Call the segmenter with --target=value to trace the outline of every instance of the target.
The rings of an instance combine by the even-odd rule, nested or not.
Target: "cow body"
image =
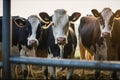
[[[81,22],[79,30],[81,43],[80,44],[82,43],[83,46],[89,50],[89,48],[91,52],[89,52],[94,54],[94,58],[95,60],[99,60],[100,57],[103,60],[107,60],[108,53],[107,55],[108,47],[110,39],[112,33],[111,32],[113,28],[113,21],[114,17],[119,16],[118,12],[119,13],[120,12],[118,9],[114,14],[110,8],[104,8],[100,13],[95,9],[92,10],[92,14],[93,13],[95,17],[93,17],[97,19],[95,20],[94,18],[94,20],[90,18],[88,19],[85,18],[81,19]],[[90,46],[93,45],[93,47]],[[101,54],[103,55],[98,55]],[[102,42],[102,46],[101,44]]]
[[[114,18],[113,23],[113,28],[111,32],[111,37],[108,43],[108,47],[107,54],[108,55],[107,60],[112,61],[120,61],[120,50],[119,52],[120,48],[120,36],[119,38],[120,32],[120,18]],[[113,80],[120,79],[120,71],[118,74],[115,70],[114,72],[112,72],[111,76]],[[117,77],[117,75],[118,75],[118,76]]]
[[[85,47],[93,56],[94,54],[94,58],[97,60],[100,60],[98,59],[102,56],[101,52],[104,51],[103,49],[105,49],[105,52],[106,52],[107,49],[105,48],[106,46],[105,39],[100,36],[101,32],[100,33],[100,28],[99,24],[98,19],[94,17],[86,16],[87,17],[82,17],[81,20],[80,24],[81,23],[79,27],[79,35],[80,45],[81,43],[83,47],[84,45],[84,49]],[[104,55],[103,56],[102,58],[106,59],[106,56]],[[103,54],[105,54],[107,53],[103,53]]]
[[[9,55],[14,56],[19,56],[20,55],[19,52],[22,48],[22,45],[26,45],[27,43],[27,35],[23,32],[25,32],[24,29],[21,31],[21,27],[19,27],[15,24],[14,20],[17,18],[21,18],[21,19],[25,20],[27,19],[17,16],[12,16],[12,49],[11,47],[12,51],[11,49],[12,53]],[[0,17],[0,43],[2,43],[2,17]],[[16,74],[12,74],[13,79],[14,78],[18,76],[15,76],[18,74],[14,72]],[[1,53],[0,54],[1,59],[0,57],[1,61],[2,59],[2,49],[0,48]],[[16,69],[15,68],[15,67],[14,65],[12,69]],[[2,45],[0,45],[1,48]],[[15,70],[11,70],[13,71]],[[25,35],[22,35],[23,34]]]
[[[36,15],[31,15],[27,18],[29,19],[23,20],[20,19],[22,18],[19,18],[15,20],[16,24],[17,25],[22,28],[24,28],[20,30],[22,30],[25,29],[26,31],[27,36],[22,38],[25,38],[27,40],[26,43],[26,45],[22,45],[22,50],[20,50],[20,56],[23,57],[30,57],[28,56],[33,57],[37,57],[35,56],[40,57],[47,57],[47,54],[46,53],[47,53],[45,49],[46,49],[46,46],[42,44],[44,44],[46,42],[44,38],[43,40],[42,36],[46,35],[45,36],[47,35],[42,33],[45,31],[42,31],[41,24],[40,20],[39,19]],[[28,69],[26,65],[22,64],[22,67],[23,77],[26,79],[28,75]],[[45,53],[40,54],[41,51],[45,51]],[[22,35],[26,35],[24,34],[26,33],[22,34]],[[45,72],[44,69],[43,71]]]
[[[101,32],[101,37],[109,37],[108,41],[107,42],[108,49],[107,52],[107,57],[108,55],[107,59],[109,60],[111,55],[112,57],[113,55],[113,60],[117,60],[115,59],[119,57],[115,57],[119,55],[116,55],[120,53],[119,52],[118,50],[117,52],[118,46],[114,46],[113,48],[113,45],[116,45],[116,42],[119,42],[116,36],[116,35],[120,34],[118,32],[119,28],[118,30],[115,28],[118,28],[119,24],[118,25],[119,19],[118,21],[114,18],[119,18],[120,16],[120,10],[118,10],[114,13],[115,12],[111,12],[113,11],[109,8],[104,8],[100,13],[95,9],[92,10],[92,12],[96,18],[97,17],[100,21],[99,20]],[[116,77],[112,76],[113,79]],[[108,54],[112,52],[113,52],[112,54]],[[114,42],[115,40],[115,44]]]
[[[80,51],[82,47],[82,50],[85,49],[90,53],[92,54],[90,55],[93,55],[95,60],[105,60],[107,57],[107,51],[106,38],[105,40],[102,36],[101,38],[101,33],[100,29],[99,20],[97,18],[89,16],[85,16],[87,17],[82,17],[81,20],[79,28],[79,41]],[[81,54],[85,55],[85,53],[81,53]]]
[[[43,20],[48,23],[50,23],[49,28],[49,32],[47,44],[48,56],[48,58],[55,58],[59,59],[64,58],[73,58],[74,56],[75,51],[77,43],[77,41],[74,29],[71,26],[70,20],[71,22],[72,20],[75,21],[79,18],[80,14],[81,13],[75,13],[71,16],[70,16],[72,18],[68,18],[70,17],[65,13],[67,12],[63,9],[57,9],[53,15],[54,16],[50,16],[46,13],[44,12],[42,12],[39,14],[42,20]],[[55,72],[55,70],[56,72],[55,67],[49,67],[50,71],[50,77],[54,79],[56,77]],[[67,74],[66,79],[70,79],[72,75],[73,71],[73,69],[69,68],[68,67],[68,71]]]

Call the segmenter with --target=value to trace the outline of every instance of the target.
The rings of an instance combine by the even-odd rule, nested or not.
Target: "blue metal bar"
[[[3,12],[2,27],[2,49],[3,63],[3,78],[6,80],[6,79],[10,79],[11,78],[10,73],[11,73],[10,69],[11,71],[10,66],[9,58],[10,54],[10,25],[11,27],[10,23],[11,21],[10,20],[11,12],[10,7],[11,9],[11,2],[10,4],[11,0],[3,0]]]
[[[0,63],[0,68],[2,68],[3,67],[3,63],[1,61]]]
[[[11,57],[10,60],[12,63],[25,64],[40,65],[44,66],[42,65],[54,66],[60,66],[67,67],[80,68],[93,69],[108,70],[115,70],[120,71],[120,62],[112,61],[89,61],[81,60],[69,59],[71,60],[65,59],[54,59],[42,58],[28,57]]]

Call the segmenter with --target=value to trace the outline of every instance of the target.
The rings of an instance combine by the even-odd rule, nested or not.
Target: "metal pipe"
[[[120,62],[112,61],[89,61],[81,60],[69,59],[71,60],[67,59],[54,59],[42,58],[28,57],[11,57],[10,60],[12,63],[25,64],[40,65],[54,66],[65,67],[81,68],[92,69],[108,70],[115,70],[120,71]]]
[[[2,27],[2,49],[3,63],[3,78],[6,80],[6,79],[10,79],[10,73],[11,73],[10,69],[11,71],[10,66],[9,58],[10,54],[9,55],[10,52],[10,36],[11,32],[10,34],[10,29],[11,23],[10,25],[11,20],[10,22],[11,10],[10,11],[11,6],[11,2],[10,4],[11,0],[3,0],[3,12]]]
[[[2,68],[3,67],[3,63],[1,61],[0,63],[0,68]]]

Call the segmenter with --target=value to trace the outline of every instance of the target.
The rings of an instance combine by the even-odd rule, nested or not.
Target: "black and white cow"
[[[17,16],[12,16],[12,53],[9,55],[14,55],[15,57],[15,55],[19,56],[19,50],[22,50],[22,45],[26,45],[27,43],[27,38],[28,34],[27,34],[25,29],[23,29],[15,24],[14,20],[18,18],[19,18],[24,21],[25,20],[27,19]],[[2,41],[2,15],[0,18],[0,47],[3,45],[1,45]],[[0,48],[0,60],[2,60],[2,49]],[[12,74],[12,78],[15,78],[16,76],[16,74],[14,71],[15,74]],[[11,68],[14,69],[16,68],[14,67],[16,66],[12,66],[15,68]],[[22,24],[21,23],[21,25],[22,25]],[[23,36],[23,34],[24,34],[24,35]],[[12,70],[12,71],[13,71],[14,70]]]
[[[42,21],[46,23],[49,23],[48,34],[47,42],[48,58],[74,58],[74,54],[76,49],[77,42],[76,35],[74,29],[70,26],[74,23],[71,22],[74,22],[79,18],[81,14],[78,12],[73,13],[71,16],[68,15],[64,9],[59,9],[55,10],[53,15],[51,16],[50,16],[45,12],[38,13],[40,14],[39,15]],[[51,67],[49,68],[50,70],[50,76],[51,80],[52,78],[54,79],[56,77],[55,72],[55,67]],[[72,75],[73,71],[73,69],[72,68],[68,68],[68,70],[67,74],[66,79],[70,79]]]
[[[40,26],[41,28],[41,24],[40,20],[37,15],[31,15],[27,18],[29,19],[23,20],[20,18],[18,18],[14,20],[17,26],[18,25],[20,28],[21,26],[21,32],[24,31],[24,32],[19,35],[25,36],[23,37],[26,41],[25,40],[26,44],[27,45],[21,45],[22,50],[20,50],[20,56],[23,57],[28,57],[26,56],[30,57],[28,56],[35,57],[36,57],[36,50],[38,49],[38,45],[40,48],[39,44],[40,40],[39,42],[41,34],[41,30]],[[22,70],[24,78],[27,78],[28,73],[28,69],[26,65],[22,64]],[[18,43],[21,44],[23,43]]]

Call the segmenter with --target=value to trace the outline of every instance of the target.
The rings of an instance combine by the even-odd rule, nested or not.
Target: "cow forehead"
[[[105,19],[110,19],[110,18],[113,14],[112,10],[109,8],[104,8],[102,12],[101,11],[101,15],[105,21]]]
[[[57,9],[57,11],[56,9],[54,13],[57,14],[63,15],[67,13],[66,12],[64,9]]]
[[[65,10],[61,9],[63,10],[59,10],[55,11],[55,12],[52,18],[53,23],[57,26],[58,25],[66,25],[64,24],[68,23],[69,19],[69,17],[66,13]]]
[[[39,23],[39,19],[36,15],[32,15],[28,17],[28,20],[30,23],[38,21]]]

